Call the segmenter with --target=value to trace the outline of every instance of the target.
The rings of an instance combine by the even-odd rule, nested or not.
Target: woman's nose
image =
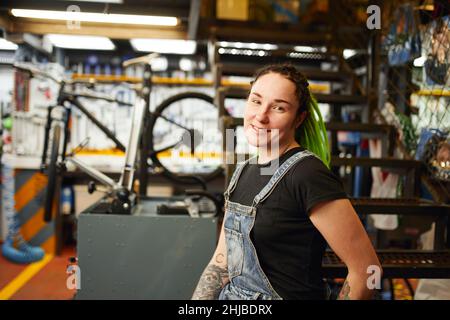
[[[265,106],[261,106],[258,110],[255,117],[257,121],[261,122],[262,123],[267,123],[268,121],[268,108]]]

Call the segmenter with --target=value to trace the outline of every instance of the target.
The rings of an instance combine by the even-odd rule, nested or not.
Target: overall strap
[[[306,158],[313,157],[318,157],[311,152],[307,150],[303,150],[293,155],[280,166],[275,172],[267,184],[255,197],[253,201],[253,207],[257,206],[257,205],[265,200],[271,193],[284,176],[289,170],[293,166],[300,161]]]
[[[224,194],[226,200],[228,200],[230,195],[234,190],[237,185],[237,183],[242,172],[244,168],[250,161],[256,157],[256,156],[250,158],[244,162],[239,163],[236,168],[234,172],[227,188]]]

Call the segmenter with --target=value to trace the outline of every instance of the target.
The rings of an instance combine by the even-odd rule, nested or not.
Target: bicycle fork
[[[41,158],[40,172],[43,173],[46,168],[47,156],[49,144],[50,137],[50,133],[52,126],[53,120],[51,115],[56,106],[50,106],[47,110],[47,116],[44,134],[44,144],[42,153]],[[70,127],[71,109],[64,107],[63,121],[64,131],[63,148],[61,156],[63,164],[66,156],[67,146],[70,135]],[[56,120],[59,121],[61,120]]]

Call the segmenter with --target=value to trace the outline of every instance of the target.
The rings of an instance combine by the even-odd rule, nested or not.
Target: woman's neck
[[[300,146],[295,140],[293,141],[280,147],[276,150],[271,150],[270,148],[262,147],[258,148],[258,164],[264,164],[278,158],[287,151],[296,147],[300,147]]]

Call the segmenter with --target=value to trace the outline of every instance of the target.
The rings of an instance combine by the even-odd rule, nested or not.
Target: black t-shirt
[[[309,219],[309,211],[317,204],[324,201],[343,198],[347,198],[342,183],[323,163],[320,159],[310,156],[299,161],[289,170],[266,200],[258,205],[254,226],[250,235],[256,250],[260,264],[273,287],[283,299],[323,299],[326,295],[321,273],[321,265],[326,243],[322,236]],[[271,175],[260,175],[260,167],[269,166],[270,162],[266,164],[247,164],[242,172],[237,185],[230,197],[230,201],[250,206],[254,198],[270,180]],[[279,166],[294,154],[305,149],[298,147],[288,151],[279,158]]]

